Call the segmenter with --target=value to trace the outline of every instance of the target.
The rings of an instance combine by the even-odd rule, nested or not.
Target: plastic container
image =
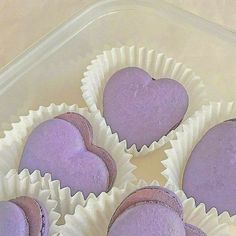
[[[227,101],[235,99],[236,75],[235,59],[236,55],[236,32],[229,31],[220,26],[172,6],[161,0],[87,0],[83,7],[74,17],[41,40],[19,57],[0,71],[0,119],[1,129],[0,136],[4,134],[1,130],[9,128],[9,124],[15,120],[18,115],[25,115],[29,109],[35,109],[40,105],[46,106],[53,102],[58,104],[64,102],[71,104],[77,103],[80,107],[85,105],[81,96],[81,80],[86,67],[95,56],[104,50],[125,45],[135,45],[139,47],[144,46],[155,49],[176,60],[182,62],[193,69],[204,80],[209,97],[213,101],[223,100]],[[136,176],[145,178],[148,182],[155,178],[162,183],[163,179],[159,173],[164,169],[160,163],[164,156],[163,151],[164,147],[153,153],[149,154],[147,158],[134,159],[133,163],[137,165]]]

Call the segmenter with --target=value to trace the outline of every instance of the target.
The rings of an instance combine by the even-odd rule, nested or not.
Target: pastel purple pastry
[[[186,232],[186,236],[207,236],[204,232],[195,226],[189,224],[185,224]]]
[[[7,201],[0,201],[0,235],[3,236],[29,236],[29,227],[24,211],[19,207],[15,204]]]
[[[232,120],[229,120],[216,125],[208,131],[194,148],[191,154],[185,169],[183,179],[183,189],[188,197],[194,197],[197,203],[205,203],[207,211],[213,207],[216,207],[219,213],[226,211],[228,211],[230,215],[236,215],[236,206],[235,202],[236,196],[236,186],[234,182],[236,178],[236,122]]]
[[[150,201],[162,203],[171,208],[178,214],[181,219],[183,219],[183,207],[177,196],[171,191],[165,188],[158,186],[146,186],[135,191],[125,198],[126,199],[122,202],[113,215],[111,221],[110,220],[110,225],[115,221],[117,217],[125,211],[125,210],[133,205],[137,204],[141,202],[148,202]]]
[[[48,236],[49,234],[49,223],[48,214],[45,208],[44,208],[34,199],[29,197],[23,196],[12,200],[11,201],[21,208],[24,212],[28,221],[29,225],[29,235],[32,236]]]
[[[176,212],[169,208],[161,204],[157,204],[156,202],[149,202],[143,203],[136,204],[125,210],[116,220],[111,226],[109,230],[108,236],[168,236],[185,236],[185,228],[181,218],[177,214]]]
[[[26,168],[31,172],[35,170],[40,170],[41,174],[50,173],[53,179],[59,179],[62,187],[70,186],[72,194],[81,191],[85,198],[91,193],[93,193],[97,196],[102,192],[107,192],[112,186],[116,176],[116,165],[110,154],[103,149],[92,144],[92,128],[88,121],[82,116],[76,113],[65,113],[53,119],[45,121],[35,128],[30,135],[25,145],[20,164],[19,170]]]
[[[172,192],[166,189],[161,187],[148,186],[137,190],[124,199],[116,210],[111,219],[108,228],[108,236],[180,236],[194,236],[188,233],[193,231],[190,225],[184,225],[183,218],[183,208],[177,196]],[[196,236],[204,236],[206,235],[196,234]],[[200,230],[195,232],[201,232]]]
[[[55,118],[57,118],[62,119],[69,122],[77,128],[80,132],[84,140],[85,145],[88,151],[94,153],[102,159],[106,166],[108,170],[109,174],[109,189],[111,188],[115,180],[116,175],[117,171],[116,169],[116,165],[114,161],[106,150],[93,144],[92,145],[93,139],[93,132],[92,127],[88,121],[84,117],[72,112],[68,112],[60,115]]]
[[[135,67],[128,67],[118,71],[110,78],[105,87],[103,97],[103,111],[107,124],[111,127],[112,131],[118,133],[120,140],[127,140],[128,147],[130,147],[134,144],[136,144],[137,149],[141,149],[143,145],[150,146],[153,141],[158,141],[163,136],[167,135],[171,130],[176,128],[183,118],[188,108],[188,95],[184,87],[178,82],[172,79],[164,78],[156,80],[152,79],[150,75],[142,69]]]

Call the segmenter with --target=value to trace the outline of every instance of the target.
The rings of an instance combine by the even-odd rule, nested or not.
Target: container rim
[[[236,31],[234,30],[228,29],[216,23],[207,20],[201,17],[168,3],[164,0],[158,0],[154,1],[150,0],[103,0],[96,3],[90,2],[85,4],[71,17],[41,38],[7,64],[0,69],[0,95],[2,94],[21,77],[20,76],[28,71],[33,67],[50,56],[54,52],[75,36],[77,34],[97,19],[108,14],[112,14],[119,11],[130,10],[134,10],[143,7],[156,12],[161,15],[176,22],[181,22],[181,23],[198,29],[204,31],[230,43],[236,45]]]

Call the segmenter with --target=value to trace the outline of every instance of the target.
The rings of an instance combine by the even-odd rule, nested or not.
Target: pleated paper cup
[[[27,169],[22,170],[19,174],[17,173],[17,169],[11,169],[7,174],[8,178],[10,176],[18,174],[19,178],[21,180],[25,179],[23,178],[28,178],[32,184],[39,183],[41,184],[42,189],[45,189],[50,191],[50,196],[49,198],[56,201],[57,203],[56,208],[55,206],[55,211],[60,214],[60,217],[58,221],[57,220],[57,225],[61,225],[64,224],[65,220],[64,219],[65,215],[69,214],[70,215],[74,214],[75,209],[77,205],[85,206],[86,202],[81,192],[77,192],[74,196],[71,196],[71,192],[69,187],[61,188],[60,185],[60,181],[56,180],[52,180],[51,175],[47,173],[43,176],[42,177],[39,170],[34,171],[31,175]]]
[[[49,236],[55,236],[59,235],[60,231],[60,227],[56,224],[61,215],[55,211],[57,205],[57,201],[50,199],[50,190],[46,188],[42,188],[41,182],[39,181],[32,182],[29,174],[25,173],[24,178],[20,177],[16,172],[10,170],[6,175],[0,174],[0,201],[6,201],[14,199],[21,196],[26,196],[34,198],[37,201],[47,210],[49,221]]]
[[[100,147],[104,148],[112,157],[116,163],[117,171],[117,175],[113,186],[119,188],[123,188],[125,184],[136,179],[132,172],[136,167],[130,163],[131,155],[125,152],[125,146],[124,142],[119,142],[117,134],[112,134],[110,130],[106,125],[103,119],[98,115],[96,113],[92,114],[85,108],[80,108],[76,105],[69,106],[65,104],[58,105],[52,104],[47,107],[39,107],[39,109],[35,111],[30,111],[27,116],[21,116],[19,122],[12,124],[12,130],[5,132],[5,137],[0,140],[0,172],[5,173],[11,169],[18,169],[24,146],[26,142],[29,135],[33,129],[41,123],[47,120],[64,113],[69,112],[75,112],[80,114],[86,118],[90,123],[93,129],[93,143]],[[66,190],[65,196],[68,195],[68,190]],[[89,197],[93,195],[92,193]]]
[[[181,83],[187,91],[189,98],[189,106],[182,123],[189,117],[207,101],[205,89],[204,85],[200,77],[196,76],[194,72],[183,64],[175,61],[173,58],[167,58],[163,53],[159,53],[154,50],[145,48],[138,48],[134,46],[128,47],[124,46],[120,48],[113,48],[104,52],[96,57],[87,68],[87,70],[84,74],[84,78],[82,80],[82,88],[83,97],[91,112],[95,112],[99,111],[103,115],[103,93],[107,82],[114,73],[122,68],[133,66],[141,68],[148,72],[154,79],[165,78],[171,78]],[[129,149],[126,142],[126,147],[127,151],[135,156],[144,155],[162,146],[175,136],[175,132],[181,129],[183,125],[179,125],[177,129],[170,132],[167,136],[163,136],[160,140],[154,142],[149,146],[144,145],[139,151],[134,143]]]
[[[183,132],[177,132],[177,139],[170,141],[171,145],[171,149],[165,151],[167,159],[162,162],[166,169],[162,173],[167,180],[167,187],[174,191],[182,188],[182,181],[185,167],[190,156],[192,151],[196,145],[201,139],[207,131],[217,124],[222,122],[236,117],[236,103],[230,102],[232,103],[217,102],[219,103],[211,103],[207,106],[203,106],[201,110],[197,111],[187,122],[183,127]],[[220,216],[221,223],[236,224],[236,216],[230,217],[229,212],[223,212]],[[212,210],[217,212],[217,210],[213,208]]]
[[[65,236],[106,236],[109,223],[112,216],[116,209],[120,204],[129,194],[138,189],[148,185],[154,186],[158,186],[158,182],[154,181],[150,184],[148,184],[144,181],[140,180],[137,184],[128,184],[124,189],[120,190],[115,188],[108,194],[101,194],[97,199],[93,198],[89,199],[87,205],[83,207],[78,206],[75,211],[75,215],[66,216],[66,223],[61,228],[61,233]],[[196,207],[195,203],[193,199],[186,199],[182,191],[177,191],[176,193],[183,205],[184,211],[184,222],[189,223],[198,227],[204,231],[208,236],[228,236],[228,228],[226,224],[220,224],[219,220],[217,216],[216,212],[210,212],[206,213],[205,208],[202,204]]]

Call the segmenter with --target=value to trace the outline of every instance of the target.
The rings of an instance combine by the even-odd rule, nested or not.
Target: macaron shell
[[[29,236],[29,226],[27,221],[26,216],[23,210],[15,204],[11,202],[4,201],[0,201],[0,235],[3,236]]]
[[[158,204],[162,204],[170,208],[177,213],[180,218],[183,219],[183,208],[178,197],[171,191],[168,190],[168,189],[157,186],[148,186],[137,190],[124,199],[117,209],[113,215],[109,225],[110,227],[116,219],[128,208],[139,203],[154,202]]]
[[[25,168],[29,169],[30,173],[37,169],[40,170],[41,174],[49,173],[52,175],[52,179],[59,179],[62,187],[70,186],[72,194],[81,191],[86,199],[90,192],[92,192],[97,195],[108,190],[109,188],[109,173],[105,163],[94,153],[88,151],[85,145],[83,137],[77,128],[69,122],[62,119],[51,119],[42,123],[32,131],[26,142],[22,156],[19,169],[20,171]]]
[[[61,119],[68,122],[78,129],[80,132],[80,133],[84,140],[85,145],[88,146],[92,143],[93,133],[92,127],[85,117],[77,113],[71,112],[66,112],[68,113],[64,113],[55,117],[57,119]]]
[[[186,234],[186,236],[207,236],[204,232],[195,226],[189,224],[185,224]]]
[[[133,205],[127,209],[120,215],[118,217],[111,226],[108,232],[108,236],[169,236],[186,236],[184,224],[182,220],[177,213],[170,208],[155,202],[148,202],[146,203],[140,203]]]
[[[134,67],[129,67],[120,70],[113,74],[106,84],[103,95],[103,114],[107,123],[111,128],[114,133],[118,133],[120,140],[126,140],[129,148],[135,143],[137,148],[139,151],[143,145],[150,146],[155,141],[168,134],[183,119],[188,107],[188,95],[184,87],[178,82],[172,79],[164,78],[153,80],[149,74],[140,68]]]
[[[42,231],[43,223],[42,219],[43,215],[39,203],[35,200],[29,197],[18,197],[18,198],[11,200],[11,201],[17,205],[24,211],[29,224],[29,235],[32,236],[42,236],[41,231]]]
[[[77,113],[72,112],[68,112],[60,115],[56,117],[56,118],[65,120],[75,126],[80,132],[83,138],[87,150],[95,154],[102,159],[104,163],[105,163],[109,173],[109,186],[107,190],[107,191],[111,189],[115,180],[117,172],[116,165],[113,159],[108,152],[104,149],[93,144],[93,132],[91,124],[90,124],[86,118],[81,115]]]
[[[235,202],[236,196],[236,187],[235,183],[236,175],[236,122],[231,120],[232,121],[226,121],[219,124],[208,130],[208,131],[202,138],[194,148],[186,165],[183,178],[183,189],[188,197],[194,197],[197,203],[205,203],[207,211],[214,207],[216,208],[219,214],[227,210],[231,216],[236,214],[236,206]]]

